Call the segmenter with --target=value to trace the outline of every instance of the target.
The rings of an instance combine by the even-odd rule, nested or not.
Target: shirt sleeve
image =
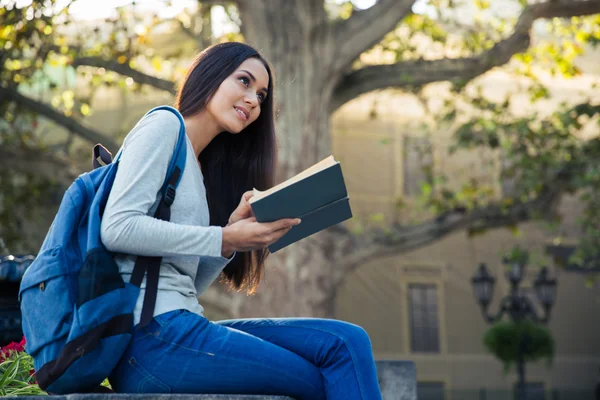
[[[137,124],[126,138],[114,182],[109,195],[101,223],[101,239],[108,251],[145,256],[178,256],[187,255],[221,257],[222,235],[222,228],[218,226],[199,226],[185,225],[157,219],[147,214],[156,201],[157,195],[162,185],[177,142],[180,125],[179,119],[172,112],[160,110],[147,115]]]
[[[199,297],[218,277],[223,270],[235,256],[235,251],[229,259],[221,256],[217,257],[202,257],[200,261],[198,271],[195,280],[195,288]]]

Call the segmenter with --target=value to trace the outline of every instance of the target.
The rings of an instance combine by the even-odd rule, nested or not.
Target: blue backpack
[[[133,327],[133,312],[144,276],[147,271],[147,288],[144,300],[140,325],[146,326],[152,319],[156,297],[161,257],[138,256],[130,283],[124,282],[110,252],[103,246],[100,236],[101,218],[118,168],[121,150],[112,162],[110,153],[99,144],[94,149],[94,171],[80,175],[65,193],[56,216],[37,256],[25,273],[21,281],[19,295],[21,306],[23,331],[26,338],[26,352],[32,355],[39,387],[51,393],[61,394],[93,391],[110,375],[128,345]],[[163,109],[175,112],[181,123],[178,141],[161,190],[162,197],[153,217],[170,221],[170,206],[174,201],[176,189],[185,166],[186,150],[185,130],[182,115],[173,107],[161,106],[148,111]]]

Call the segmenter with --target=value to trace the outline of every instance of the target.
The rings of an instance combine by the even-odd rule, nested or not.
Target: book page
[[[335,161],[334,157],[331,155],[323,160],[317,163],[303,171],[291,178],[277,185],[272,188],[265,191],[260,191],[256,189],[253,189],[254,195],[250,198],[249,202],[250,204],[293,184],[330,167],[340,162]]]

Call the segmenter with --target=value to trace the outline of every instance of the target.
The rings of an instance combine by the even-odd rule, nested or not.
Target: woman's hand
[[[243,219],[249,218],[254,216],[252,209],[249,203],[249,199],[253,196],[253,191],[248,191],[243,194],[239,204],[230,216],[228,222],[227,226],[234,224],[234,223]]]
[[[275,242],[284,235],[294,226],[300,223],[300,219],[294,218],[283,219],[267,223],[258,223],[254,217],[250,217],[236,222],[223,228],[222,245],[222,256],[230,258],[234,251],[240,251],[244,252],[262,249]]]

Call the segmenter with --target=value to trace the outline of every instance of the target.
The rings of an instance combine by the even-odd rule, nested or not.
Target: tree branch
[[[195,33],[193,29],[191,27],[187,27],[181,20],[177,19],[176,22],[177,22],[179,27],[185,35],[194,40],[201,49],[204,48],[204,44],[201,37]]]
[[[361,240],[357,241],[363,244],[360,249],[339,260],[339,264],[349,272],[355,269],[366,262],[376,258],[392,256],[422,247],[438,241],[452,233],[471,227],[483,230],[487,230],[525,222],[538,217],[540,212],[552,212],[560,198],[563,188],[557,185],[541,192],[539,196],[528,202],[516,204],[507,209],[497,204],[493,204],[483,208],[467,212],[461,211],[452,211],[422,223],[408,227],[394,226],[391,233],[386,235],[373,235],[372,239]]]
[[[43,103],[25,96],[12,89],[8,89],[0,86],[0,99],[6,99],[11,100],[28,109],[46,117],[92,143],[101,143],[110,150],[114,152],[118,150],[119,146],[113,139],[98,132],[82,125],[75,120],[55,110],[51,107]]]
[[[175,84],[171,81],[151,76],[134,69],[125,64],[121,64],[114,60],[105,60],[99,57],[82,57],[74,60],[72,64],[74,68],[81,66],[101,67],[119,74],[125,76],[131,77],[136,82],[149,85],[159,89],[164,90],[174,95],[176,94]]]
[[[550,1],[529,6],[523,11],[518,20],[513,33],[507,38],[497,43],[490,49],[477,56],[457,59],[449,59],[409,61],[390,65],[369,66],[349,73],[341,79],[334,91],[331,107],[332,111],[359,95],[375,90],[391,87],[404,88],[417,88],[432,82],[445,81],[453,81],[459,83],[465,83],[495,67],[500,66],[508,62],[514,54],[525,51],[530,45],[530,29],[535,19],[589,15],[600,13],[600,0],[590,0],[570,1]]]
[[[338,23],[334,29],[335,42],[339,44],[338,52],[333,60],[335,60],[335,70],[347,69],[356,58],[379,42],[385,35],[393,30],[400,22],[404,17],[410,13],[414,0],[379,0],[377,3],[368,9],[356,12],[348,19]]]
[[[52,154],[49,152],[23,147],[3,146],[0,147],[0,165],[11,170],[19,171],[43,176],[47,179],[61,184],[66,187],[70,185],[76,178],[81,171],[71,161]]]

